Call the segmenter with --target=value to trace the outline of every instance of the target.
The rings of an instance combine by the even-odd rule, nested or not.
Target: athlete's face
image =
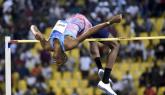
[[[63,52],[64,53],[59,53],[57,56],[53,55],[54,62],[59,65],[61,65],[65,63],[66,63],[66,62],[68,59],[67,55]]]
[[[58,39],[55,39],[54,42],[53,55],[54,64],[55,63],[59,65],[60,65],[64,64],[67,60],[67,57],[65,53],[62,49],[62,48]]]

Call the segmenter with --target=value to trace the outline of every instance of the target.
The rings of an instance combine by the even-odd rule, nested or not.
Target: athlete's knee
[[[114,43],[116,48],[119,49],[120,45],[118,42],[116,42]]]
[[[90,52],[92,55],[96,55],[95,48],[94,50],[91,46],[90,48]]]
[[[119,50],[120,44],[118,42],[114,42],[114,49]]]
[[[120,44],[117,42],[111,42],[111,44],[109,45],[111,49],[115,50],[119,50]]]
[[[90,53],[93,55],[97,55],[97,52],[96,52],[98,48],[97,43],[93,42],[90,42]]]

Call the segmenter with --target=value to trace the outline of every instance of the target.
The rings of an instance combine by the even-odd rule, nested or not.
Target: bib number
[[[55,30],[63,34],[64,34],[65,28],[66,30],[67,23],[65,21],[59,20],[58,20],[53,29],[54,30]]]

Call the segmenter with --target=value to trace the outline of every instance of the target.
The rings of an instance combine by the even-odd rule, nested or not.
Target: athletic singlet
[[[49,38],[50,43],[52,48],[54,48],[54,40],[55,38],[59,39],[61,46],[63,50],[64,51],[65,51],[64,44],[65,35],[66,36],[70,36],[74,38],[75,39],[80,35],[87,31],[88,29],[92,27],[92,25],[84,15],[80,14],[76,14],[70,17],[65,20],[58,20],[56,24],[52,30],[52,31]]]
[[[80,35],[87,31],[88,29],[92,27],[92,25],[89,21],[84,15],[80,14],[76,14],[70,17],[65,20],[68,24],[67,26],[64,34],[67,35],[67,34],[75,38]],[[70,32],[72,33],[67,33]]]

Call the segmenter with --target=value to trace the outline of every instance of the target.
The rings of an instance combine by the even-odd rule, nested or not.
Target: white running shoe
[[[106,94],[111,95],[117,95],[112,89],[110,85],[110,83],[106,84],[101,81],[98,83],[98,87],[102,90],[106,92]]]
[[[31,30],[31,31],[37,40],[41,40],[39,41],[45,40],[44,36],[43,35],[39,30],[37,27],[38,26],[33,25],[32,24],[30,28]]]
[[[102,80],[104,74],[104,70],[103,69],[99,69],[98,74],[99,78]],[[113,83],[111,79],[109,77],[109,81],[113,86]]]

